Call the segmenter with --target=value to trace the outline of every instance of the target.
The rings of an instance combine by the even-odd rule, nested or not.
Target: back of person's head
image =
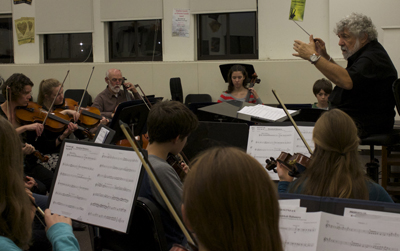
[[[205,249],[214,251],[227,250],[233,250],[282,251],[282,244],[279,231],[279,207],[276,189],[264,167],[255,159],[239,149],[231,147],[218,147],[207,150],[195,158],[184,183],[183,194],[183,211],[185,222],[190,229],[194,232],[199,242]]]
[[[155,142],[162,143],[167,142],[180,136],[180,139],[187,137],[190,133],[196,129],[198,124],[198,120],[195,114],[191,111],[183,104],[177,101],[163,101],[155,104],[150,111],[148,117],[147,122],[147,126],[149,137],[149,142],[151,143]]]
[[[15,73],[9,77],[3,85],[2,88],[2,92],[4,96],[6,95],[6,89],[8,85],[10,87],[11,95],[11,100],[15,101],[23,91],[25,86],[27,85],[31,86],[35,85],[33,83],[28,77],[21,73]],[[7,99],[8,97],[4,97]]]
[[[39,92],[37,102],[39,105],[43,105],[43,103],[45,99],[46,96],[50,97],[52,95],[53,89],[53,88],[58,87],[62,84],[56,79],[50,78],[52,79],[46,79],[42,80],[39,86]]]
[[[0,115],[0,152],[1,156],[0,167],[0,183],[2,188],[0,190],[0,212],[1,216],[0,221],[0,229],[1,235],[10,239],[20,248],[25,250],[30,241],[31,236],[32,210],[32,205],[29,201],[28,196],[24,189],[23,178],[23,161],[22,144],[13,126],[4,118]]]
[[[304,188],[303,193],[312,195],[345,198],[368,199],[368,192],[366,184],[366,176],[361,164],[358,153],[358,148],[360,139],[357,135],[357,128],[351,117],[339,109],[333,109],[322,114],[316,123],[313,132],[313,140],[315,144],[315,149],[311,159],[311,162],[307,169],[297,183],[299,185],[301,184]],[[305,184],[300,183],[305,182]]]
[[[328,80],[324,78],[323,78],[316,81],[313,86],[313,91],[314,95],[316,95],[322,90],[327,94],[331,94],[332,90],[332,83]]]
[[[243,86],[245,87],[247,84],[248,78],[248,74],[244,66],[240,65],[233,65],[230,69],[228,73],[228,88],[227,92],[230,93],[233,91],[234,87],[232,80],[232,76],[233,72],[240,72],[242,73],[244,78],[243,79]]]
[[[365,15],[358,13],[351,13],[351,14],[345,17],[338,22],[336,24],[334,31],[337,35],[345,29],[348,29],[349,32],[359,38],[363,37],[365,33],[368,37],[368,41],[371,41],[377,39],[378,35],[378,33],[375,26],[372,22],[371,18]]]

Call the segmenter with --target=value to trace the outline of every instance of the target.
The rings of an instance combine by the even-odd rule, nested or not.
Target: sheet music
[[[105,129],[107,128],[102,127],[99,132],[95,141],[95,143],[104,143],[106,139],[108,134],[109,134],[109,130]]]
[[[278,108],[259,104],[258,105],[252,106],[246,106],[241,109],[238,113],[244,114],[261,119],[267,120],[270,121],[276,121],[282,118],[286,117],[286,114],[282,108]],[[289,114],[293,114],[298,111],[294,110],[288,110]]]
[[[360,209],[349,208],[345,208],[344,215],[346,217],[364,218],[369,219],[380,220],[385,221],[400,222],[400,214],[398,213],[393,213],[377,211]]]
[[[141,163],[136,154],[132,151],[66,142],[62,154],[49,208],[55,213],[62,215],[84,222],[112,229],[123,232],[126,232],[128,225],[132,207],[140,175]]]
[[[292,126],[250,126],[248,140],[247,153],[259,161],[261,165],[266,166],[266,159],[272,157],[276,159],[280,154],[282,152],[287,152],[291,154],[296,153],[301,153],[307,156],[311,156],[295,130]],[[298,126],[308,144],[313,148],[312,133],[313,127],[307,126]],[[279,180],[278,175],[272,171],[267,171],[273,180]]]

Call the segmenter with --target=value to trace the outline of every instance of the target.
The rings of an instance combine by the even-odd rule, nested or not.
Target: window
[[[198,26],[199,30],[198,47],[198,60],[223,59],[257,59],[258,55],[256,12],[242,12],[240,13],[203,14],[198,16]]]
[[[14,63],[13,41],[12,24],[12,19],[11,15],[0,15],[0,63]]]
[[[132,21],[110,22],[109,41],[110,41],[109,52],[109,62],[126,61],[162,61],[162,43],[161,20],[144,20],[142,21]]]
[[[92,33],[73,33],[71,34],[54,34],[44,35],[44,63],[67,62],[93,62],[92,43]]]

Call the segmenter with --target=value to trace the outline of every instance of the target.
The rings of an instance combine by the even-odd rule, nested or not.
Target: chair
[[[128,234],[126,234],[103,228],[96,228],[97,235],[95,235],[92,229],[90,233],[93,241],[92,246],[94,251],[110,250],[115,251],[137,250],[166,251],[168,250],[163,227],[161,220],[159,209],[149,200],[142,197],[138,197],[136,202],[134,211],[131,222],[130,228]]]
[[[175,78],[171,78],[170,81],[170,82],[171,100],[178,101],[182,103],[183,103],[183,93],[181,83],[181,79],[178,77]]]
[[[82,96],[84,92],[84,89],[69,89],[65,91],[64,96],[65,98],[69,98],[74,100],[78,102],[78,104],[81,100]],[[87,92],[86,91],[85,95],[84,99],[83,99],[81,107],[86,107],[92,105],[92,99],[91,95]]]
[[[391,172],[391,165],[400,165],[400,154],[392,154],[392,151],[397,147],[395,146],[400,146],[400,129],[394,129],[390,132],[385,134],[373,134],[361,140],[361,145],[370,145],[370,162],[366,164],[368,174],[374,181],[378,182],[378,173],[379,165],[378,161],[374,156],[374,146],[382,146],[382,180],[381,184],[384,189],[387,190],[388,183],[388,179],[392,177]],[[397,79],[393,84],[393,93],[395,98],[396,104],[396,108],[400,115],[400,79]],[[400,194],[399,192],[391,191],[387,191],[391,194]]]
[[[187,106],[192,103],[201,103],[212,102],[212,99],[210,95],[208,94],[188,94],[185,99],[185,105],[187,105]]]

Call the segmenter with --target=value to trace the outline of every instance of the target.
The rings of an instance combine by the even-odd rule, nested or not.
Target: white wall
[[[99,15],[100,11],[99,0],[93,0],[94,26],[93,41],[94,63],[46,64],[39,64],[41,60],[39,38],[32,44],[18,45],[14,34],[15,64],[6,64],[0,65],[0,74],[5,78],[16,72],[22,72],[31,78],[35,84],[32,95],[36,98],[38,85],[42,79],[54,77],[62,81],[68,69],[71,70],[64,89],[75,88],[84,88],[88,80],[92,66],[96,66],[88,92],[94,97],[105,88],[104,76],[107,69],[115,67],[121,69],[129,81],[140,84],[147,95],[152,94],[170,98],[169,79],[173,77],[181,77],[184,95],[192,93],[209,93],[215,101],[226,87],[218,68],[220,64],[241,62],[253,64],[261,80],[261,84],[255,87],[265,103],[277,103],[271,94],[271,89],[275,88],[285,103],[310,103],[315,101],[311,88],[316,79],[323,77],[315,67],[308,62],[293,57],[293,40],[298,39],[306,42],[309,38],[296,24],[288,20],[290,5],[290,0],[260,0],[258,4],[259,60],[209,61],[196,61],[196,38],[195,19],[193,14],[190,21],[190,38],[171,37],[173,8],[180,9],[189,8],[189,0],[163,0],[163,62],[138,62],[108,63],[107,40],[106,26],[100,20]],[[337,37],[332,31],[334,23],[347,14],[357,11],[370,15],[378,28],[384,26],[400,26],[400,19],[394,11],[400,9],[400,0],[382,0],[378,1],[368,0],[306,0],[305,20],[298,23],[310,33],[325,40],[330,53],[342,67],[346,64],[337,45]],[[384,34],[381,28],[379,35],[380,41],[394,53],[398,54],[398,35],[389,33]],[[34,16],[35,0],[31,6],[26,4],[13,5],[13,19]],[[391,55],[392,59],[399,61],[399,55]]]

